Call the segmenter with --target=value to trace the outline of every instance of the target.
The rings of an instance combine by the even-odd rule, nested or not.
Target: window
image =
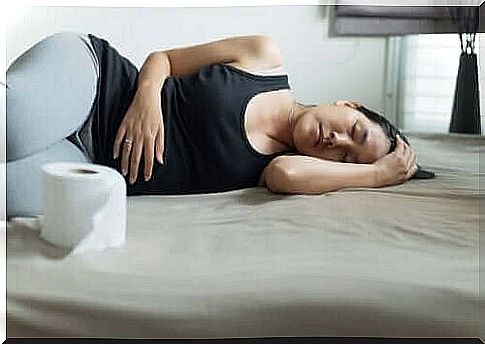
[[[448,132],[451,116],[459,62],[460,51],[460,42],[458,34],[430,34],[426,35],[410,35],[402,38],[402,63],[398,85],[399,89],[399,97],[397,114],[403,130],[410,132],[439,132],[444,133]],[[479,65],[479,76],[481,105],[480,103],[482,132],[484,132],[485,112],[485,96],[482,91],[485,84],[485,73],[480,73],[480,67],[483,71],[485,66]],[[482,56],[485,56],[485,43],[483,34],[477,34],[475,42],[475,51],[480,57],[480,43],[482,43]]]

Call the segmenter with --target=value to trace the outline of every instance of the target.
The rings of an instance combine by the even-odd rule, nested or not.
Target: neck
[[[299,117],[306,112],[307,108],[291,99],[289,102],[285,102],[285,104],[282,104],[279,110],[275,115],[274,119],[272,122],[270,137],[284,145],[290,150],[295,150],[292,136],[294,125]]]

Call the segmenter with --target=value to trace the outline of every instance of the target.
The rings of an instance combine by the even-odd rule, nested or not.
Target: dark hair
[[[393,152],[396,147],[396,135],[398,135],[409,145],[408,139],[403,135],[401,131],[394,126],[388,119],[365,107],[361,105],[357,106],[357,110],[366,116],[370,120],[380,125],[390,142],[390,148],[388,152],[389,153]],[[429,179],[435,177],[435,173],[433,172],[423,170],[418,163],[418,168],[415,174],[410,179]]]

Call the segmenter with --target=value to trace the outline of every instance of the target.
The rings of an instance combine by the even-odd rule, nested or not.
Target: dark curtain
[[[334,7],[334,14],[332,18],[333,23],[330,27],[329,36],[373,36],[400,35],[426,33],[456,33],[456,28],[449,15],[447,7],[441,6],[434,6],[430,7],[422,6],[371,6],[349,5],[338,5]]]
[[[449,132],[481,134],[480,110],[478,68],[477,57],[475,51],[475,45],[476,35],[479,25],[479,14],[478,7],[450,7],[449,11],[457,30],[460,41],[461,51],[458,71],[451,119],[449,128]]]
[[[331,23],[329,26],[329,36],[376,36],[418,34],[457,33],[457,27],[450,15],[449,8],[461,8],[476,9],[476,6],[455,6],[451,7],[443,6],[388,6],[336,5],[332,7],[330,19]],[[484,19],[479,23],[479,27],[475,32],[485,32],[485,4],[482,4],[479,9],[479,13]]]

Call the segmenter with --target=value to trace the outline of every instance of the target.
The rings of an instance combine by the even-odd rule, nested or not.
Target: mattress
[[[479,199],[483,193],[479,188],[479,155],[484,138],[470,135],[448,134],[408,134],[409,140],[418,154],[418,164],[437,173],[437,179],[413,180],[403,184],[375,189],[353,188],[320,195],[277,195],[261,187],[214,194],[128,197],[127,241],[124,247],[74,256],[39,239],[37,232],[28,226],[7,222],[7,337],[215,338],[301,336],[417,337],[478,337],[479,295]]]

